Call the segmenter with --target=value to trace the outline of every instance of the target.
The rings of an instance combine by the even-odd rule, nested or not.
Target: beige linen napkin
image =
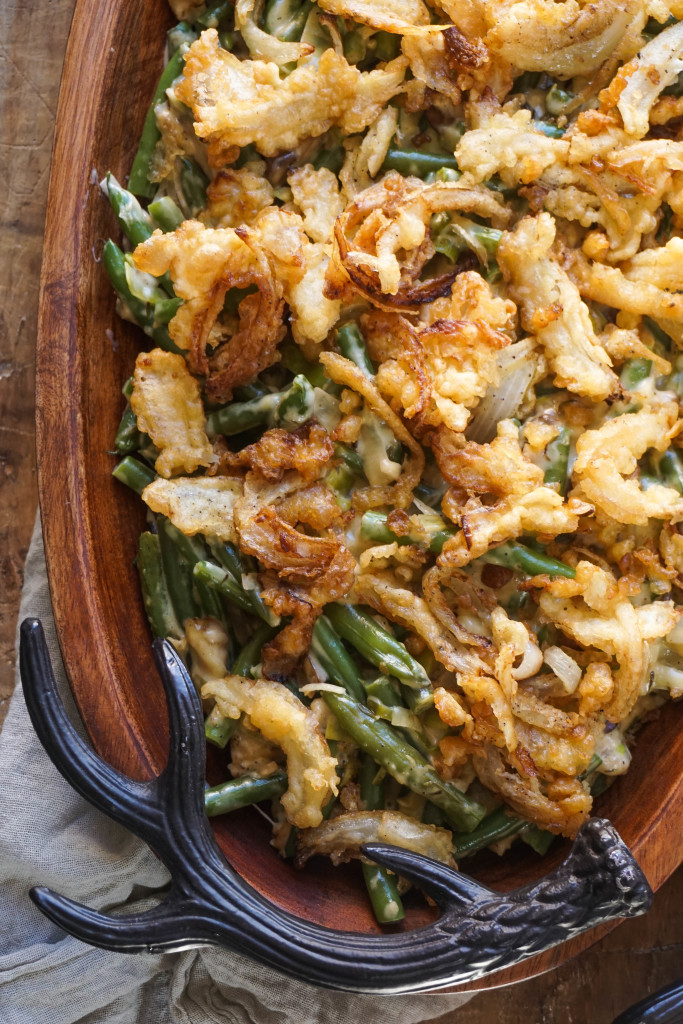
[[[3,1024],[234,1024],[350,1024],[367,1020],[373,1024],[412,1024],[432,1020],[460,1006],[470,997],[461,995],[378,997],[349,995],[305,986],[224,950],[210,948],[160,956],[128,955],[99,950],[72,939],[51,923],[29,902],[28,889],[39,883],[93,907],[110,911],[143,910],[155,902],[154,892],[168,883],[168,873],[144,844],[83,801],[57,773],[41,747],[30,724],[21,689],[18,685],[0,739],[0,1018]],[[73,709],[60,656],[50,604],[40,526],[37,522],[28,556],[20,616],[41,618],[63,699]]]

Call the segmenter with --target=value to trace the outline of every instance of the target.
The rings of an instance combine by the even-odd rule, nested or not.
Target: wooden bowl
[[[167,746],[167,721],[164,696],[151,654],[150,639],[133,562],[144,517],[141,501],[110,477],[115,462],[110,449],[123,405],[120,390],[145,339],[140,331],[115,316],[113,293],[99,257],[104,240],[120,231],[97,183],[108,169],[125,181],[161,66],[165,32],[172,19],[164,0],[133,4],[126,0],[79,0],[76,6],[59,99],[42,273],[37,364],[37,435],[40,494],[47,561],[57,630],[75,699],[96,750],[116,767],[136,778],[149,778],[164,768]],[[629,775],[618,780],[599,802],[599,813],[611,819],[638,860],[655,891],[683,860],[680,836],[683,829],[683,705],[669,707],[640,731]],[[359,931],[377,931],[357,871],[314,862],[299,875],[268,846],[269,828],[252,808],[214,824],[218,842],[232,865],[259,891],[296,914],[319,923]],[[539,878],[567,852],[564,843],[543,860],[522,850],[500,860],[487,855],[470,868],[481,881],[505,891]],[[584,950],[614,925],[606,925],[537,957],[468,986],[486,988],[534,976]],[[417,896],[402,927],[413,927],[430,919],[431,913]]]

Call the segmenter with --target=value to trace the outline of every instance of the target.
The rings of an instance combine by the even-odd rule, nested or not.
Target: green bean
[[[365,472],[363,462],[357,451],[353,448],[341,442],[334,442],[334,454],[336,459],[338,459],[356,476],[364,478]]]
[[[156,304],[144,302],[132,293],[126,275],[126,262],[124,254],[111,239],[105,243],[102,259],[111,283],[119,298],[129,315],[160,348],[178,353],[180,351],[171,339],[166,325],[158,322],[156,316]],[[181,299],[167,300],[176,304],[177,309]],[[162,308],[167,312],[168,306]]]
[[[196,560],[193,554],[188,555],[181,539],[189,540],[165,516],[157,516],[157,524],[163,565],[171,600],[177,617],[183,628],[187,619],[199,616],[200,608],[194,596],[192,569]]]
[[[263,647],[276,635],[278,629],[266,623],[259,623],[253,633],[236,658],[231,668],[231,672],[236,675],[246,675],[260,660]]]
[[[486,848],[494,842],[520,832],[529,823],[511,815],[506,807],[502,806],[485,817],[475,829],[465,833],[454,833],[453,838],[456,859],[460,860]]]
[[[143,209],[135,196],[129,191],[123,188],[112,173],[108,172],[105,179],[107,196],[123,231],[133,246],[137,246],[148,239],[154,230],[154,226],[148,213]]]
[[[476,252],[483,248],[487,257],[495,255],[502,235],[502,231],[461,218],[454,225],[447,214],[440,213],[433,215],[430,224],[430,229],[433,243],[436,250],[455,262],[462,251],[468,248],[472,249]]]
[[[243,610],[252,613],[256,612],[265,621],[272,624],[273,614],[265,605],[257,611],[256,604],[251,598],[251,592],[247,592],[228,570],[205,560],[201,560],[194,565],[193,574],[195,582],[200,582],[217,591]]]
[[[182,212],[173,199],[169,196],[164,196],[149,203],[148,211],[155,223],[163,232],[167,233],[175,231],[185,219]]]
[[[144,532],[140,535],[137,565],[145,609],[153,634],[157,637],[173,636],[179,639],[183,636],[183,632],[177,620],[170,598],[164,573],[158,536],[150,532]]]
[[[204,730],[206,741],[223,750],[236,731],[240,718],[235,719],[223,716],[216,704],[205,720]]]
[[[530,823],[526,823],[524,828],[519,831],[519,837],[537,853],[541,856],[546,854],[556,837],[554,834],[535,825]]]
[[[137,426],[137,418],[128,404],[122,415],[120,423],[115,436],[114,446],[117,453],[121,455],[128,455],[136,451],[140,448],[141,438],[141,434]]]
[[[220,409],[213,411],[207,418],[206,429],[208,436],[212,438],[218,435],[231,436],[265,424],[271,426],[285,419],[287,414],[291,415],[296,412],[302,423],[312,414],[314,397],[311,386],[304,376],[298,375],[287,389],[245,402],[233,402]]]
[[[338,635],[325,615],[320,615],[316,621],[313,631],[311,650],[328,677],[336,684],[340,685],[358,701],[364,701],[365,693],[357,666],[347,651]]]
[[[207,196],[206,191],[209,184],[209,180],[197,163],[188,157],[181,157],[179,162],[180,166],[179,180],[181,189],[187,205],[190,217],[194,217],[207,206]]]
[[[134,159],[129,179],[129,188],[133,194],[150,199],[154,196],[157,186],[150,181],[149,176],[150,165],[154,150],[160,137],[160,133],[156,123],[155,108],[164,97],[167,90],[183,72],[183,50],[181,46],[173,55],[162,72],[149,109],[146,116],[138,150]]]
[[[405,646],[379,625],[369,613],[355,606],[338,604],[328,604],[325,609],[325,613],[336,632],[354,646],[359,653],[383,672],[395,676],[411,687],[429,686],[429,677],[420,663],[410,655]]]
[[[136,459],[130,456],[126,456],[117,465],[112,473],[115,478],[129,487],[138,494],[141,495],[146,486],[156,479],[156,473],[143,463]]]
[[[284,771],[280,770],[267,777],[260,777],[247,774],[239,778],[233,779],[205,791],[204,796],[206,813],[210,817],[226,813],[269,799],[281,796],[287,788],[287,776]]]
[[[575,578],[576,573],[574,568],[560,561],[526,547],[519,543],[509,542],[492,549],[481,557],[483,561],[504,565],[510,568],[518,570],[529,576],[539,575],[560,576],[568,578]]]
[[[427,547],[429,551],[439,554],[447,540],[457,534],[457,528],[447,525],[441,516],[423,514],[417,517],[426,527],[424,532],[410,532],[406,535],[400,536],[394,533],[387,525],[387,513],[383,513],[373,510],[369,510],[363,514],[361,521],[361,534],[364,538],[385,544],[395,542],[400,545],[413,544]]]
[[[380,924],[394,923],[404,918],[405,913],[399,892],[397,876],[384,867],[362,860],[362,868],[365,882],[376,919]],[[374,783],[378,768],[372,758],[363,752],[359,769],[360,796],[369,811],[384,809],[384,794],[383,787]]]
[[[365,703],[374,714],[395,726],[406,730],[415,746],[425,754],[434,749],[434,744],[427,738],[417,715],[428,706],[433,705],[433,693],[430,689],[426,690],[428,701],[424,708],[414,709],[407,706],[407,698],[418,692],[405,687],[401,693],[388,676],[382,676],[377,679],[363,683],[366,695]],[[403,696],[407,697],[405,702]]]
[[[546,447],[546,455],[549,460],[549,464],[544,474],[544,483],[549,484],[555,483],[559,485],[559,493],[564,493],[567,480],[568,464],[571,445],[571,433],[568,428],[562,427],[558,436]]]
[[[362,370],[366,377],[371,378],[375,377],[375,370],[367,352],[365,341],[358,325],[354,321],[345,324],[337,330],[336,339],[342,355],[353,362]]]
[[[205,11],[197,17],[197,23],[204,28],[218,28],[223,21],[233,12],[234,4],[228,0],[221,0],[219,2],[209,5]]]
[[[395,729],[387,723],[375,718],[364,705],[350,696],[325,691],[320,694],[332,711],[340,725],[360,747],[401,784],[430,800],[442,809],[453,826],[462,831],[474,830],[484,816],[485,809],[454,786],[440,777],[428,760]]]
[[[356,477],[354,473],[345,465],[341,464],[332,468],[327,474],[324,479],[326,484],[334,493],[336,501],[345,512],[351,507],[351,501],[350,497]]]
[[[457,164],[454,156],[390,148],[382,165],[382,170],[396,170],[406,176],[426,177],[430,172],[436,172],[443,167],[457,171]]]
[[[652,369],[652,361],[644,358],[633,358],[628,360],[624,363],[620,377],[621,384],[628,390],[631,390],[649,377]]]
[[[434,693],[431,684],[422,686],[415,688],[403,684],[402,691],[410,709],[417,715],[421,715],[430,708],[434,706]],[[430,750],[434,745],[425,740],[425,744]]]
[[[306,377],[302,375],[297,375],[277,406],[275,417],[275,425],[282,425],[291,428],[302,424],[310,418],[313,412],[315,401],[313,389]]]
[[[230,573],[242,591],[249,605],[249,609],[265,622],[272,626],[279,624],[279,618],[265,603],[256,589],[245,589],[241,578],[249,571],[244,562],[244,558],[234,544],[228,542],[212,541],[209,546],[213,555],[224,569]]]

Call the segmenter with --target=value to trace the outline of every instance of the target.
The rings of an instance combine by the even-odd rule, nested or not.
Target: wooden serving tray
[[[146,339],[140,330],[118,319],[114,310],[114,296],[99,258],[105,238],[120,236],[117,223],[97,184],[108,169],[124,181],[161,68],[164,34],[172,19],[165,1],[81,0],[76,4],[59,99],[42,272],[37,363],[37,437],[40,495],[49,578],[60,644],[75,699],[95,749],[116,767],[137,779],[159,774],[166,760],[167,721],[164,697],[151,654],[150,639],[133,561],[144,517],[141,501],[110,477],[115,462],[110,450],[123,405],[120,389]],[[668,707],[640,731],[629,774],[616,782],[598,803],[599,814],[612,819],[656,891],[683,860],[683,704]],[[269,828],[251,808],[214,822],[218,842],[230,862],[255,888],[295,914],[331,927],[377,932],[354,866],[336,869],[318,860],[298,874],[268,845]],[[486,855],[471,868],[477,879],[506,891],[538,878],[561,860],[568,846],[559,843],[544,861],[521,850],[502,860]],[[465,987],[489,988],[534,976],[560,964],[592,944],[614,925],[607,925],[526,962]],[[429,920],[431,913],[417,896],[402,927],[414,927]]]

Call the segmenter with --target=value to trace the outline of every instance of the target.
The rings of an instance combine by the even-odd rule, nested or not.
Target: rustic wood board
[[[37,295],[49,165],[59,76],[74,0],[3,0],[0,4],[0,175],[4,185],[0,219],[0,460],[0,717],[13,685],[13,645],[23,566],[36,505],[35,467],[33,447],[33,377]],[[683,869],[659,893],[653,910],[647,918],[627,923],[583,955],[556,971],[513,987],[485,992],[456,1013],[443,1017],[443,1024],[516,1024],[523,1020],[531,1024],[608,1024],[625,1007],[673,979],[683,971]]]

